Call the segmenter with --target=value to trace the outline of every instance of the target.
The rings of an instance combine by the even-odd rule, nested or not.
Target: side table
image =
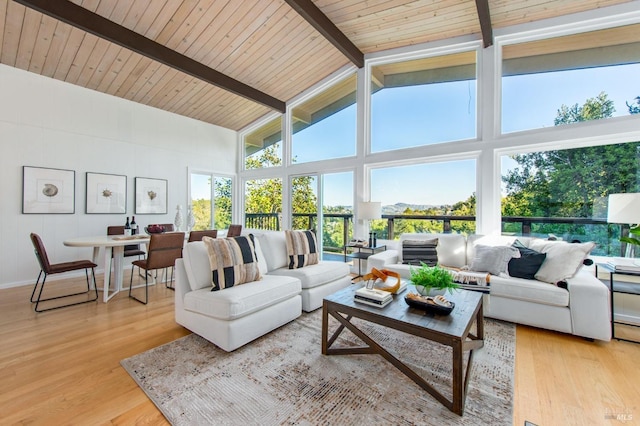
[[[365,247],[353,245],[346,245],[343,247],[344,253],[344,260],[346,263],[348,258],[357,259],[358,263],[358,275],[354,278],[362,277],[361,268],[361,260],[365,260],[372,255],[378,252],[386,250],[386,245],[383,245],[371,247]]]
[[[628,294],[640,296],[640,283],[614,281],[615,275],[636,276],[640,276],[640,272],[622,271],[616,270],[608,264],[602,263],[597,263],[595,267],[595,273],[597,278],[599,269],[604,272],[609,274],[609,280],[611,320],[611,330],[612,338],[619,340],[636,343],[640,343],[639,341],[616,337],[615,332],[615,323],[623,324],[630,327],[640,327],[640,324],[632,324],[625,322],[615,320],[614,299],[615,293]]]

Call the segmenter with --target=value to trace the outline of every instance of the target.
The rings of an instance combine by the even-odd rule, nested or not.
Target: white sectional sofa
[[[176,322],[227,351],[231,351],[297,318],[303,310],[311,311],[320,307],[325,296],[349,285],[351,281],[348,265],[342,262],[324,261],[298,269],[287,269],[288,258],[284,231],[244,230],[243,235],[253,232],[261,279],[217,291],[211,291],[211,269],[206,247],[202,241],[187,243],[183,251],[183,258],[176,261],[175,304]]]
[[[595,275],[581,266],[574,276],[565,279],[566,288],[534,279],[515,278],[503,273],[497,276],[490,275],[490,292],[484,296],[484,316],[571,334],[587,338],[607,341],[611,339],[609,290]],[[477,235],[465,236],[458,234],[403,234],[398,241],[387,242],[387,250],[368,257],[368,268],[388,269],[399,272],[404,278],[409,278],[411,265],[402,264],[402,241],[407,240],[414,240],[438,238],[437,255],[439,264],[456,268],[462,268],[471,264],[474,258],[476,245],[511,245],[516,238],[526,246],[539,244],[542,239],[534,243],[532,238],[499,236],[493,237]],[[550,250],[544,262],[550,261],[555,253]]]

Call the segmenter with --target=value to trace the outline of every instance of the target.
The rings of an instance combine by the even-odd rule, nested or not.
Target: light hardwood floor
[[[162,285],[150,288],[150,302],[146,307],[130,299],[123,292],[107,303],[92,303],[39,314],[34,313],[29,299],[31,286],[0,290],[0,424],[76,424],[89,425],[112,424],[166,424],[165,419],[120,365],[120,360],[184,336],[190,332],[175,323],[173,315],[173,292]],[[523,425],[526,419],[538,425],[610,425],[625,424],[611,417],[626,416],[627,424],[640,424],[640,344],[617,341],[607,343],[587,341],[573,336],[518,326],[517,333],[514,416],[514,425]],[[82,280],[68,280],[74,285],[82,285]]]

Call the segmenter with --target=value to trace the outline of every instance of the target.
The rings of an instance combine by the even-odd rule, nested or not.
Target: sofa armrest
[[[572,321],[573,334],[585,337],[606,341],[611,340],[611,328],[610,297],[609,288],[588,271],[580,270],[575,276],[567,280],[569,295],[569,302]]]
[[[369,269],[373,268],[382,269],[386,267],[386,265],[399,263],[398,262],[399,259],[397,250],[388,250],[372,255],[367,258],[367,264]]]

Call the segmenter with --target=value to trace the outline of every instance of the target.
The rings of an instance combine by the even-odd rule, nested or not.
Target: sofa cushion
[[[584,260],[595,246],[594,242],[580,243],[570,243],[559,241],[551,241],[540,239],[535,239],[530,241],[529,248],[546,254],[546,258],[535,276],[537,280],[553,284],[571,277],[575,275],[582,266]]]
[[[272,271],[268,274],[274,275],[294,277],[300,279],[303,290],[319,286],[336,280],[344,277],[349,274],[349,267],[347,263],[336,261],[322,261],[317,264],[297,269],[280,268]]]
[[[402,264],[419,265],[423,263],[429,266],[435,266],[438,262],[438,254],[437,252],[438,238],[433,239],[419,240],[404,240],[402,243]]]
[[[546,254],[538,252],[523,245],[517,238],[512,245],[520,251],[520,258],[513,258],[509,261],[507,269],[509,276],[527,279],[535,279],[535,275],[540,268],[546,257]]]
[[[255,234],[259,240],[266,262],[268,271],[270,271],[287,266],[288,264],[286,241],[285,235],[283,231],[263,231]]]
[[[236,285],[259,280],[260,278],[260,273],[254,246],[253,241],[253,235],[228,238],[216,238],[204,237],[203,241],[207,249],[209,260],[212,279],[213,290],[219,290],[232,287]]]
[[[301,268],[310,265],[317,264],[319,260],[318,246],[315,233],[313,231],[291,230],[286,230],[285,233],[289,269]]]
[[[214,292],[204,289],[188,292],[184,297],[184,309],[222,320],[231,320],[245,316],[290,298],[301,293],[300,281],[292,277],[279,277],[266,275],[259,281],[245,284]]]
[[[438,244],[437,248],[438,258],[438,264],[445,266],[455,267],[460,268],[467,265],[465,248],[466,246],[466,240],[465,236],[461,234],[425,233],[405,233],[400,236],[399,264],[403,262],[402,255],[401,245],[404,240],[422,240],[438,238]]]
[[[470,271],[483,272],[487,272],[493,275],[498,275],[506,271],[509,260],[515,257],[520,257],[520,252],[515,248],[511,246],[488,246],[480,244],[475,245],[475,255],[469,267]]]
[[[512,277],[498,276],[491,276],[491,293],[490,298],[495,296],[521,300],[555,306],[560,306],[565,307],[569,305],[569,294],[568,290],[540,281]]]

